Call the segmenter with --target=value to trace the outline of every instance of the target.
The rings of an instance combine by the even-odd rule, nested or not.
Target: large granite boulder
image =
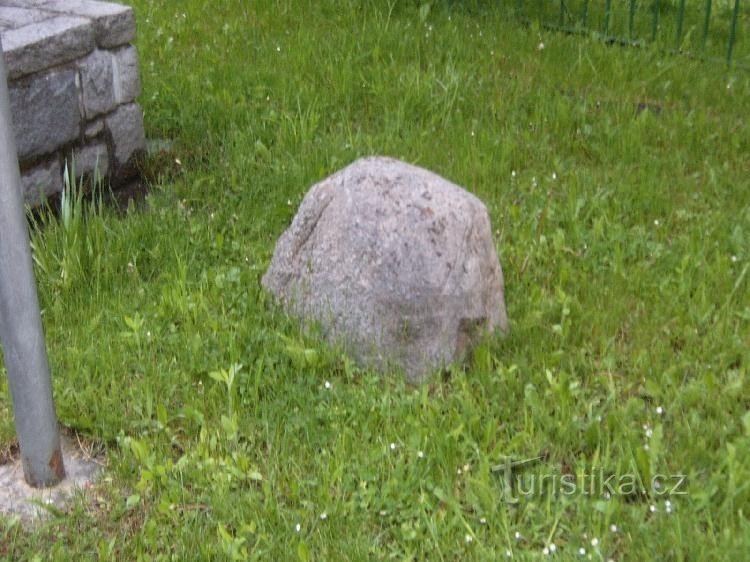
[[[371,157],[359,160],[310,188],[288,230],[279,238],[271,264],[262,281],[290,314],[320,324],[323,335],[334,345],[341,344],[363,366],[378,369],[401,368],[413,383],[422,380],[433,370],[459,360],[485,331],[507,331],[503,276],[494,245],[487,211],[483,203],[467,191],[431,172],[391,158]]]

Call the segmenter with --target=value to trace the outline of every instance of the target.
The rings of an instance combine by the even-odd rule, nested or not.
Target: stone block
[[[51,195],[62,192],[63,186],[62,172],[59,160],[55,157],[28,170],[22,173],[21,180],[22,187],[25,203],[32,206],[38,205]]]
[[[10,103],[18,154],[21,161],[54,152],[61,146],[76,139],[80,135],[81,120],[76,83],[77,74],[73,69],[57,72],[53,72],[10,88]]]
[[[106,126],[111,135],[114,149],[114,163],[118,168],[127,165],[135,153],[145,150],[145,140],[142,111],[139,105],[135,103],[119,106],[112,114],[106,116]]]
[[[40,4],[41,9],[68,14],[73,14],[90,19],[93,23],[97,45],[104,48],[110,48],[124,45],[133,41],[136,33],[136,24],[134,12],[131,7],[115,3],[90,0],[48,0]]]
[[[100,118],[89,122],[86,126],[85,133],[85,138],[90,139],[97,136],[103,132],[104,128],[104,120]]]
[[[115,84],[113,62],[113,55],[106,51],[95,50],[78,63],[81,79],[82,102],[84,114],[87,119],[112,111],[118,104],[115,98]]]
[[[91,20],[75,16],[57,15],[57,16],[24,26],[2,32],[2,43],[8,74],[10,80],[67,62],[73,61],[94,49],[94,30]]]
[[[79,178],[85,176],[95,179],[105,177],[109,171],[109,159],[107,146],[105,142],[101,141],[78,147],[73,150],[71,158],[68,165],[74,172],[75,177]]]
[[[132,46],[128,46],[113,52],[113,58],[114,80],[114,96],[117,104],[133,102],[140,93],[140,83],[137,52],[136,48]]]
[[[2,5],[0,8],[0,31],[4,31],[24,26],[44,20],[53,16],[48,12],[35,9],[27,9],[18,7]]]

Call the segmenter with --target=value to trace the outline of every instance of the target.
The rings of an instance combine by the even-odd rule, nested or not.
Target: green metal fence
[[[516,17],[527,22],[536,21],[545,27],[573,33],[593,33],[608,42],[631,45],[656,44],[672,50],[708,58],[720,58],[740,66],[750,66],[750,38],[746,37],[750,22],[750,12],[746,6],[741,9],[740,0],[511,0]]]

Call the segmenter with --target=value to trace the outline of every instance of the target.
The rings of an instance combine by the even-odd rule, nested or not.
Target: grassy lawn
[[[76,206],[70,218],[34,231],[36,269],[60,422],[106,447],[109,466],[91,504],[78,498],[67,512],[31,529],[16,520],[0,520],[0,558],[11,560],[460,560],[539,559],[547,552],[563,560],[741,560],[750,548],[750,72],[643,49],[627,49],[513,24],[487,1],[436,3],[428,13],[415,3],[368,0],[135,1],[147,135],[175,141],[171,151],[148,162],[153,184],[146,208],[122,214]],[[386,154],[429,168],[476,193],[488,205],[505,274],[510,336],[480,345],[467,366],[417,388],[361,370],[280,314],[258,284],[279,238],[309,186],[358,157]],[[0,444],[14,438],[6,378],[0,375]]]

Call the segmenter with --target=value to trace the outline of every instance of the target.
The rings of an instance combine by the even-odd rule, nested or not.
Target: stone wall
[[[21,170],[25,201],[34,206],[46,197],[62,191],[65,163],[74,170],[77,177],[98,175],[109,180],[114,188],[134,178],[138,158],[145,150],[142,110],[136,101],[140,88],[136,48],[132,45],[136,30],[133,9],[119,4],[89,0],[0,0],[0,36],[8,74],[11,109]]]

